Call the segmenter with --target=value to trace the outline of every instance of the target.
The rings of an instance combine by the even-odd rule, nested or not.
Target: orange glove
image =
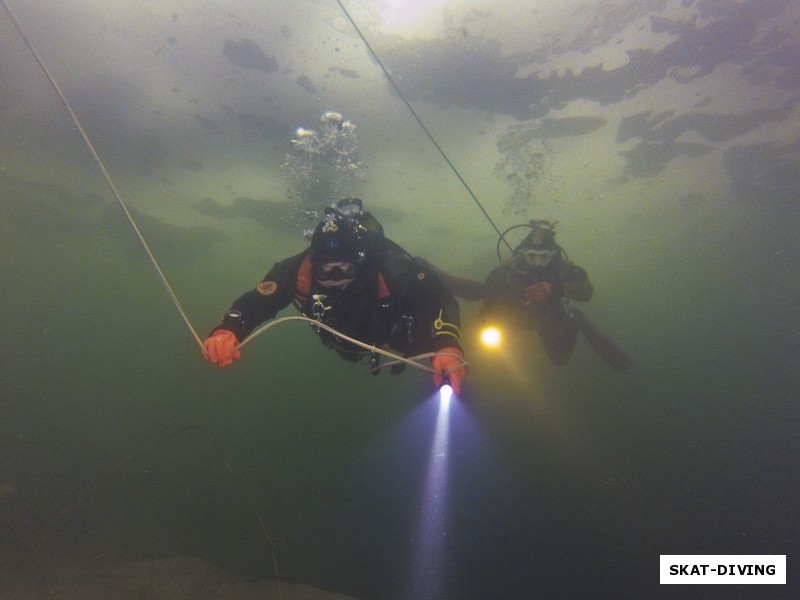
[[[553,293],[554,285],[550,282],[539,282],[526,287],[524,291],[524,297],[529,302],[538,303],[550,297]]]
[[[439,350],[432,360],[432,366],[437,372],[434,376],[434,383],[437,389],[441,386],[446,376],[454,393],[458,396],[461,390],[461,383],[466,374],[466,369],[464,366],[458,367],[464,363],[462,351],[455,347],[446,347]]]
[[[235,360],[240,360],[240,353],[236,348],[238,341],[237,337],[233,332],[223,329],[215,330],[203,343],[207,353],[204,356],[205,360],[217,364],[221,367],[231,364]]]

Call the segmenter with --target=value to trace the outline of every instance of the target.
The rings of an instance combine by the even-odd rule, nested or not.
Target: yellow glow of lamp
[[[490,347],[498,347],[501,342],[501,335],[500,330],[493,326],[488,326],[483,329],[481,333],[481,340],[484,345]]]

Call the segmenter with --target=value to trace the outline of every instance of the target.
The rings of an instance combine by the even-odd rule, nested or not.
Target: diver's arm
[[[593,294],[593,286],[589,280],[588,275],[584,269],[576,265],[570,261],[564,261],[561,266],[562,282],[561,281],[562,293],[565,297],[579,301],[586,302],[592,298]]]
[[[235,300],[224,316],[221,323],[214,330],[224,329],[233,332],[239,342],[243,341],[256,327],[265,321],[274,318],[278,312],[290,304],[296,287],[295,281],[299,264],[305,253],[297,255],[274,264],[272,268],[258,285]]]
[[[416,261],[439,278],[452,295],[467,301],[478,301],[484,299],[486,295],[486,290],[485,285],[481,282],[455,276],[442,270],[425,259],[418,257],[413,257]]]

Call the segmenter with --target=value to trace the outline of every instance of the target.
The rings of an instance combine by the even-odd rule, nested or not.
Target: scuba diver
[[[502,264],[492,270],[483,284],[442,273],[430,265],[455,295],[467,299],[483,299],[480,315],[486,325],[504,324],[506,329],[532,329],[537,331],[545,352],[553,364],[564,367],[568,362],[580,332],[600,358],[615,370],[622,371],[632,366],[632,360],[580,310],[569,305],[570,300],[588,302],[593,294],[593,287],[585,270],[571,261],[564,250],[555,241],[555,223],[544,220],[532,220],[528,223],[514,226],[502,233],[497,246],[497,252]],[[529,233],[513,250],[510,257],[502,262],[500,247],[509,232],[520,228],[529,228]]]
[[[261,323],[272,318],[291,303],[305,316],[334,329],[341,334],[372,346],[392,349],[407,356],[433,352],[434,383],[438,387],[447,380],[458,396],[466,370],[460,343],[460,316],[458,303],[435,274],[414,259],[396,243],[385,237],[382,226],[370,213],[364,210],[360,198],[346,198],[327,208],[324,216],[311,235],[310,246],[301,253],[277,262],[258,285],[235,300],[220,323],[204,342],[206,360],[223,367],[241,358],[237,346]],[[377,373],[380,355],[364,349],[321,327],[314,327],[322,342],[347,360],[355,362],[368,355],[372,373]],[[392,373],[401,373],[405,364],[392,365]]]

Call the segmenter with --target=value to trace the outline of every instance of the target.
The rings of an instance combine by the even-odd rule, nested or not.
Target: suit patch
[[[259,293],[264,296],[271,296],[277,291],[278,287],[277,282],[269,280],[268,281],[264,281],[257,285],[255,289]]]

